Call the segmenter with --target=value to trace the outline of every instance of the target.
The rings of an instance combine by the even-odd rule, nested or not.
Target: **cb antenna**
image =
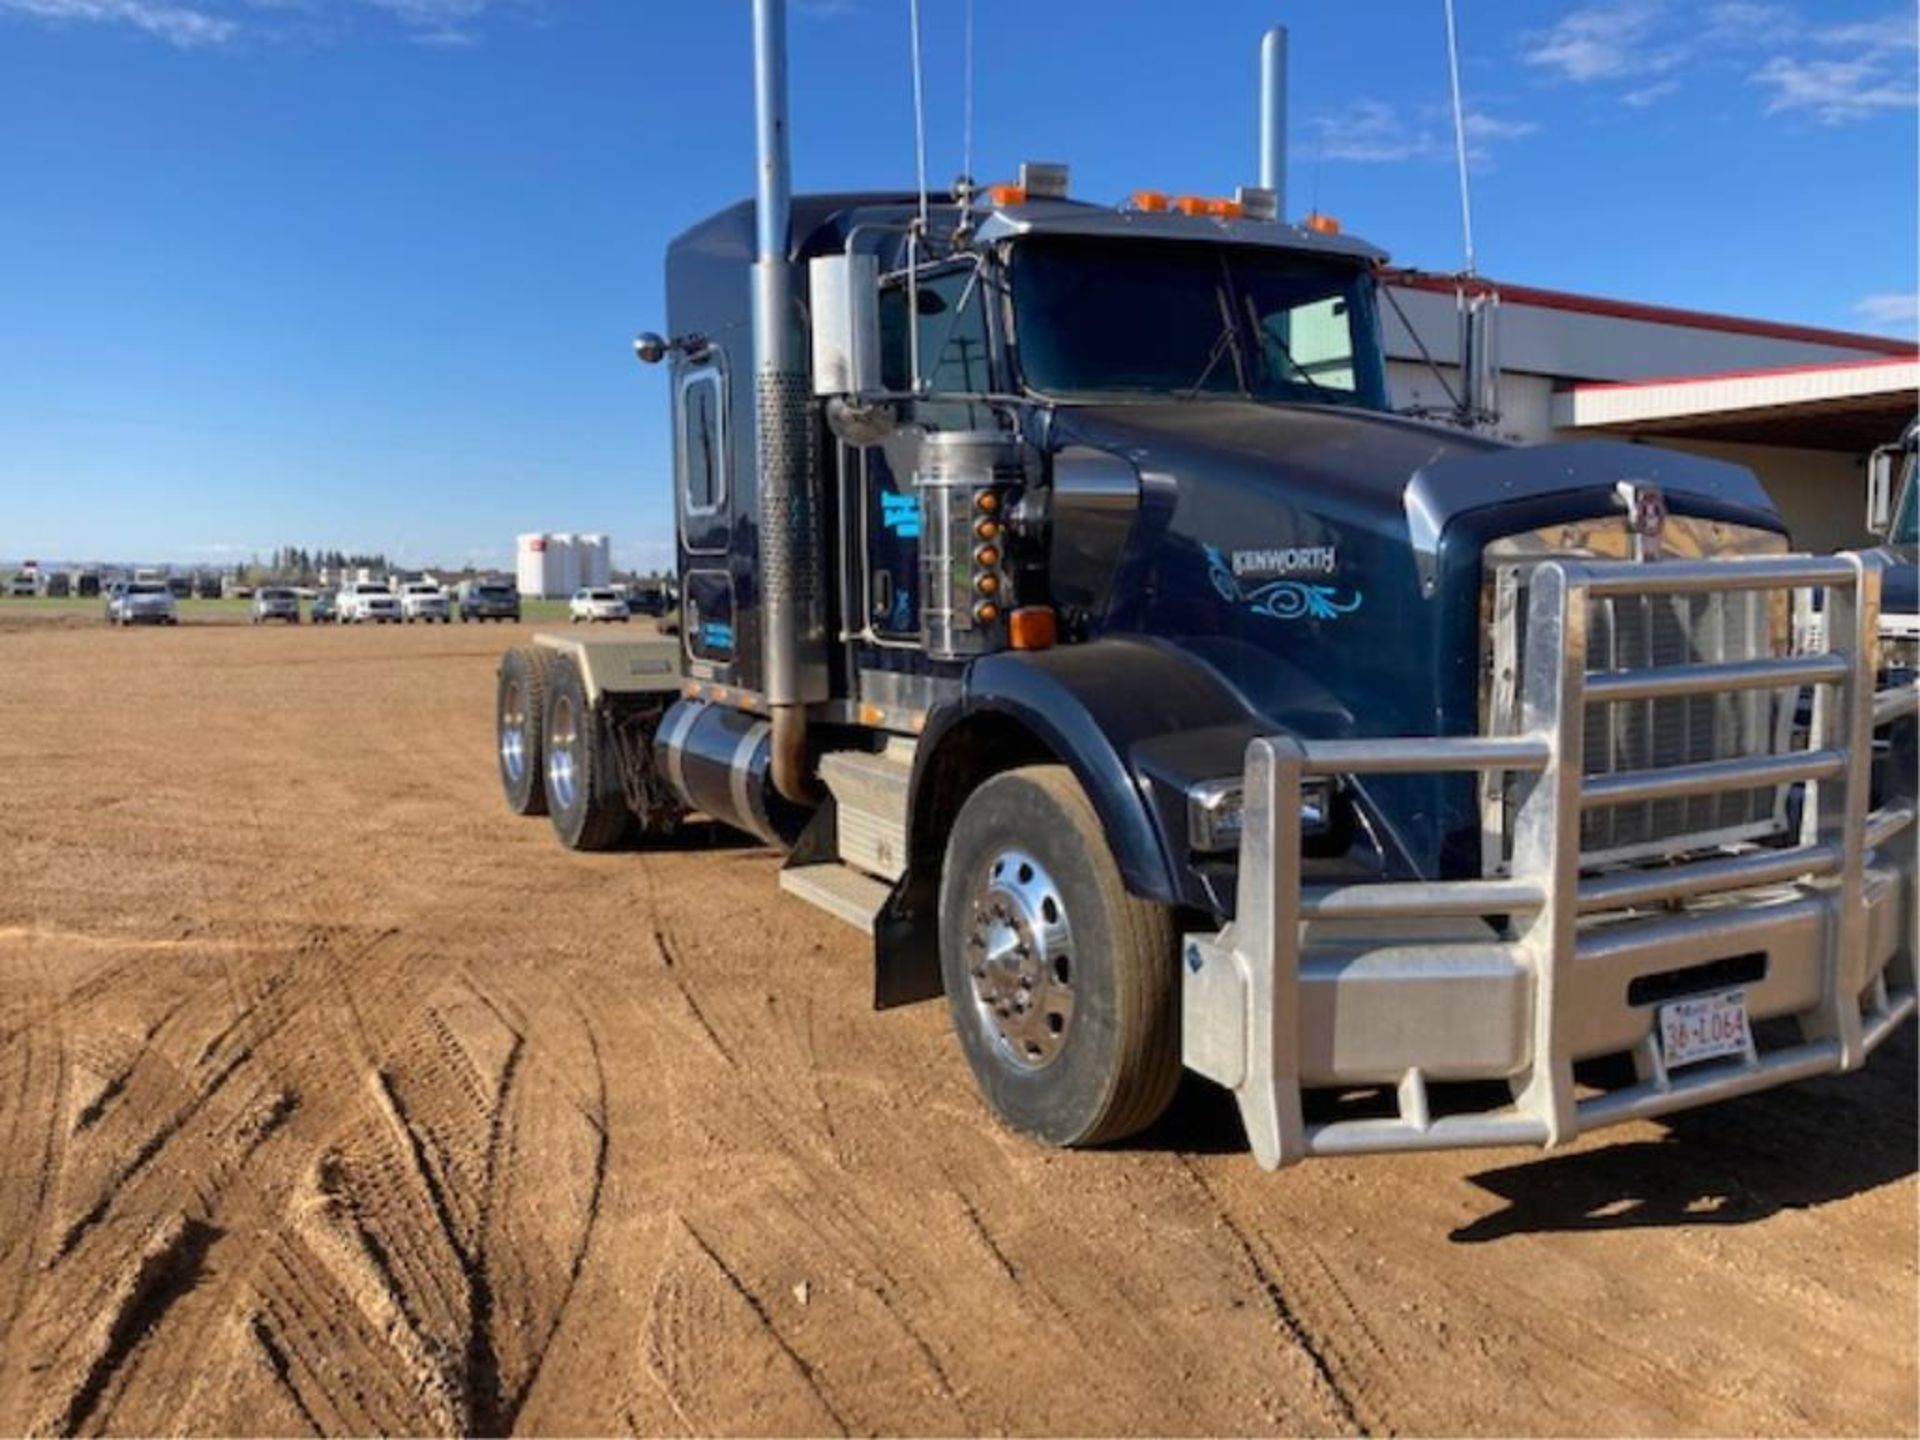
[[[1464,246],[1465,273],[1470,276],[1477,272],[1473,229],[1466,130],[1460,79],[1459,54],[1454,0],[1444,0],[1451,88],[1451,94]]]
[[[974,0],[965,0],[964,14],[963,69],[963,155],[962,175],[968,186],[972,185],[974,153]]]
[[[921,33],[921,0],[910,0],[909,7],[912,86],[915,126],[916,162],[920,228],[924,234],[928,223],[928,191],[926,173],[926,138]]]

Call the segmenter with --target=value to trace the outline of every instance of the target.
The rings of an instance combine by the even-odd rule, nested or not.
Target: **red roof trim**
[[[1504,302],[1578,313],[1868,351],[1909,359],[1920,352],[1911,342],[1888,337],[1789,324],[1514,285],[1406,270],[1382,269],[1381,278],[1398,287],[1435,293],[1453,294],[1463,282],[1472,293],[1496,292]]]
[[[1639,390],[1657,387],[1684,385],[1704,385],[1738,380],[1835,371],[1853,372],[1905,366],[1920,361],[1920,350],[1906,355],[1868,360],[1842,361],[1651,378],[1618,382],[1580,382],[1567,387],[1563,393],[1588,393],[1604,391]]]

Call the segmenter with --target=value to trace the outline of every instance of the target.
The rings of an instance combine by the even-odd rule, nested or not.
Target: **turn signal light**
[[[1041,606],[1028,606],[1016,609],[1009,614],[1009,641],[1013,649],[1036,650],[1051,648],[1057,641],[1057,618],[1053,608]]]
[[[998,620],[1000,613],[999,607],[990,601],[981,603],[975,606],[972,613],[975,620],[982,625],[989,625]]]
[[[975,533],[978,539],[985,541],[993,541],[1000,531],[997,522],[990,520],[982,520],[975,526]]]
[[[1000,184],[989,187],[988,194],[994,206],[1003,208],[1023,205],[1027,203],[1028,195],[1025,188],[1016,184]]]
[[[1162,213],[1168,210],[1171,202],[1167,193],[1153,190],[1135,191],[1131,197],[1133,206],[1139,211],[1151,213]]]
[[[1316,233],[1328,235],[1337,235],[1341,233],[1341,224],[1336,218],[1316,212],[1308,214],[1304,222],[1305,228]]]
[[[977,496],[976,505],[982,511],[991,514],[999,509],[1000,501],[999,497],[994,491],[983,491]]]
[[[999,580],[996,575],[989,573],[978,576],[975,583],[979,592],[985,595],[992,595],[998,592],[999,586]]]
[[[990,545],[982,547],[976,551],[974,557],[975,563],[985,568],[996,567],[1001,560],[997,549]]]

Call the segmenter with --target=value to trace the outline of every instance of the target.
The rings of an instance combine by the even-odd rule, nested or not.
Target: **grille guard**
[[[1826,1072],[1852,1070],[1915,1009],[1915,781],[1909,748],[1879,809],[1871,801],[1875,731],[1904,725],[1909,747],[1920,694],[1913,686],[1877,692],[1874,669],[1883,557],[1873,553],[1653,564],[1545,561],[1531,582],[1520,735],[1309,742],[1264,736],[1248,746],[1237,917],[1220,932],[1188,934],[1183,945],[1183,1060],[1234,1091],[1255,1158],[1268,1170],[1316,1155],[1500,1145],[1560,1145],[1595,1127],[1670,1112]],[[1446,772],[1532,776],[1516,816],[1510,877],[1310,887],[1301,883],[1300,792],[1309,776]],[[1587,620],[1594,597],[1825,589],[1827,633],[1819,654],[1588,673]],[[1813,686],[1813,723],[1804,749],[1600,776],[1583,775],[1583,722],[1588,703]],[[1580,817],[1598,806],[1796,782],[1808,788],[1796,843],[1583,876]],[[1753,1020],[1794,1019],[1799,1041],[1670,1073],[1663,1064],[1653,1005],[1628,1003],[1632,980],[1716,960],[1764,954],[1764,975],[1747,992]],[[1307,1123],[1302,1093],[1359,1086],[1392,1090],[1394,1116]],[[1450,1081],[1504,1082],[1511,1103],[1436,1116],[1430,1085]],[[1575,1085],[1574,1061],[1630,1055],[1634,1083],[1584,1096]],[[1511,916],[1503,935],[1487,920]]]

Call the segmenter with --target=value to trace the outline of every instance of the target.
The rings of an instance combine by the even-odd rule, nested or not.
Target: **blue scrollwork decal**
[[[1211,583],[1218,594],[1231,603],[1243,605],[1256,614],[1279,620],[1313,619],[1331,620],[1358,610],[1362,605],[1364,594],[1357,590],[1342,590],[1335,586],[1290,579],[1270,579],[1246,586],[1217,547],[1205,546]]]

